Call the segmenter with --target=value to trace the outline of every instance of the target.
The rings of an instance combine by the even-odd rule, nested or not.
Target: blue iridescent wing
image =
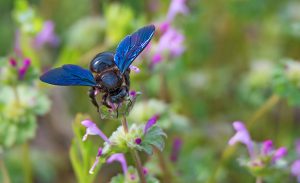
[[[96,82],[92,74],[89,70],[84,69],[79,66],[75,65],[68,64],[58,68],[52,69],[45,73],[40,77],[40,80],[46,83],[54,85],[67,86],[95,86]]]
[[[115,63],[121,72],[124,73],[125,71],[131,64],[134,60],[144,49],[148,44],[152,38],[154,34],[155,30],[155,26],[154,25],[150,25],[142,28],[132,34],[127,36],[121,41],[116,50],[116,55],[115,53],[114,59]]]

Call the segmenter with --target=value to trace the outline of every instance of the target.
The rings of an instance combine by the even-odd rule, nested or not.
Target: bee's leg
[[[96,99],[96,93],[95,95],[96,89],[97,88],[94,87],[90,88],[90,89],[88,93],[92,103],[96,108],[97,106],[97,112],[99,112],[99,106]]]
[[[108,93],[105,93],[102,98],[102,104],[109,108],[113,108],[107,103]]]

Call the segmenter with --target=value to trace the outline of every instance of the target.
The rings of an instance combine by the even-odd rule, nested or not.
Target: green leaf
[[[164,138],[168,137],[167,136],[159,126],[155,125],[148,129],[148,132],[147,132],[142,140],[141,149],[147,153],[149,155],[151,155],[153,152],[153,146],[157,148],[161,151],[163,151],[165,145]]]

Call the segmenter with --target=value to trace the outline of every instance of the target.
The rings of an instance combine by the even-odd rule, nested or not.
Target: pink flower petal
[[[102,139],[108,143],[110,143],[110,142],[106,135],[98,128],[96,124],[89,120],[85,120],[81,122],[82,125],[86,127],[86,131],[85,135],[84,135],[82,140],[84,141],[86,140],[88,135],[99,135]]]
[[[111,163],[114,161],[117,161],[121,163],[119,164],[121,164],[124,175],[128,174],[127,173],[127,164],[124,154],[120,153],[116,153],[118,154],[114,154],[109,157],[106,162],[110,164]]]

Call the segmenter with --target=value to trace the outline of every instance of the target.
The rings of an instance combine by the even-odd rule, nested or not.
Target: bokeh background
[[[70,149],[76,139],[75,128],[83,129],[73,121],[79,113],[90,116],[106,134],[110,134],[121,124],[116,120],[101,120],[89,100],[86,87],[55,87],[40,83],[38,76],[48,69],[69,63],[88,68],[90,61],[97,53],[108,50],[113,51],[121,39],[144,25],[154,24],[157,30],[151,44],[133,64],[141,68],[139,73],[131,72],[131,89],[142,92],[129,117],[129,121],[143,122],[155,114],[161,116],[157,123],[167,132],[166,146],[162,154],[149,157],[141,152],[142,159],[152,173],[163,182],[255,182],[255,176],[238,162],[240,157],[247,157],[247,149],[242,146],[228,147],[228,140],[235,134],[231,122],[239,120],[245,123],[253,139],[258,142],[272,138],[275,147],[283,146],[287,148],[286,167],[281,170],[282,177],[270,178],[271,182],[296,182],[296,178],[290,174],[290,165],[297,157],[295,150],[295,140],[300,137],[300,95],[299,91],[300,83],[300,36],[300,2],[296,0],[193,0],[179,1],[175,10],[170,7],[172,1],[148,0],[142,1],[122,0],[0,0],[0,131],[1,179],[10,182],[79,182],[70,160]],[[116,174],[121,172],[121,167],[117,164],[104,165],[95,177],[95,182],[107,182]],[[24,78],[12,68],[12,60],[16,60],[20,66],[28,58],[31,64]],[[93,142],[95,150],[102,142],[95,137]],[[173,141],[180,141],[180,149],[174,150]],[[160,162],[165,163],[169,176],[163,174],[163,166]],[[170,156],[174,151],[178,151],[175,159]],[[22,102],[22,106],[15,103],[17,99]],[[133,164],[129,156],[127,164]],[[166,37],[171,29],[173,34]],[[93,160],[96,151],[91,154]]]

